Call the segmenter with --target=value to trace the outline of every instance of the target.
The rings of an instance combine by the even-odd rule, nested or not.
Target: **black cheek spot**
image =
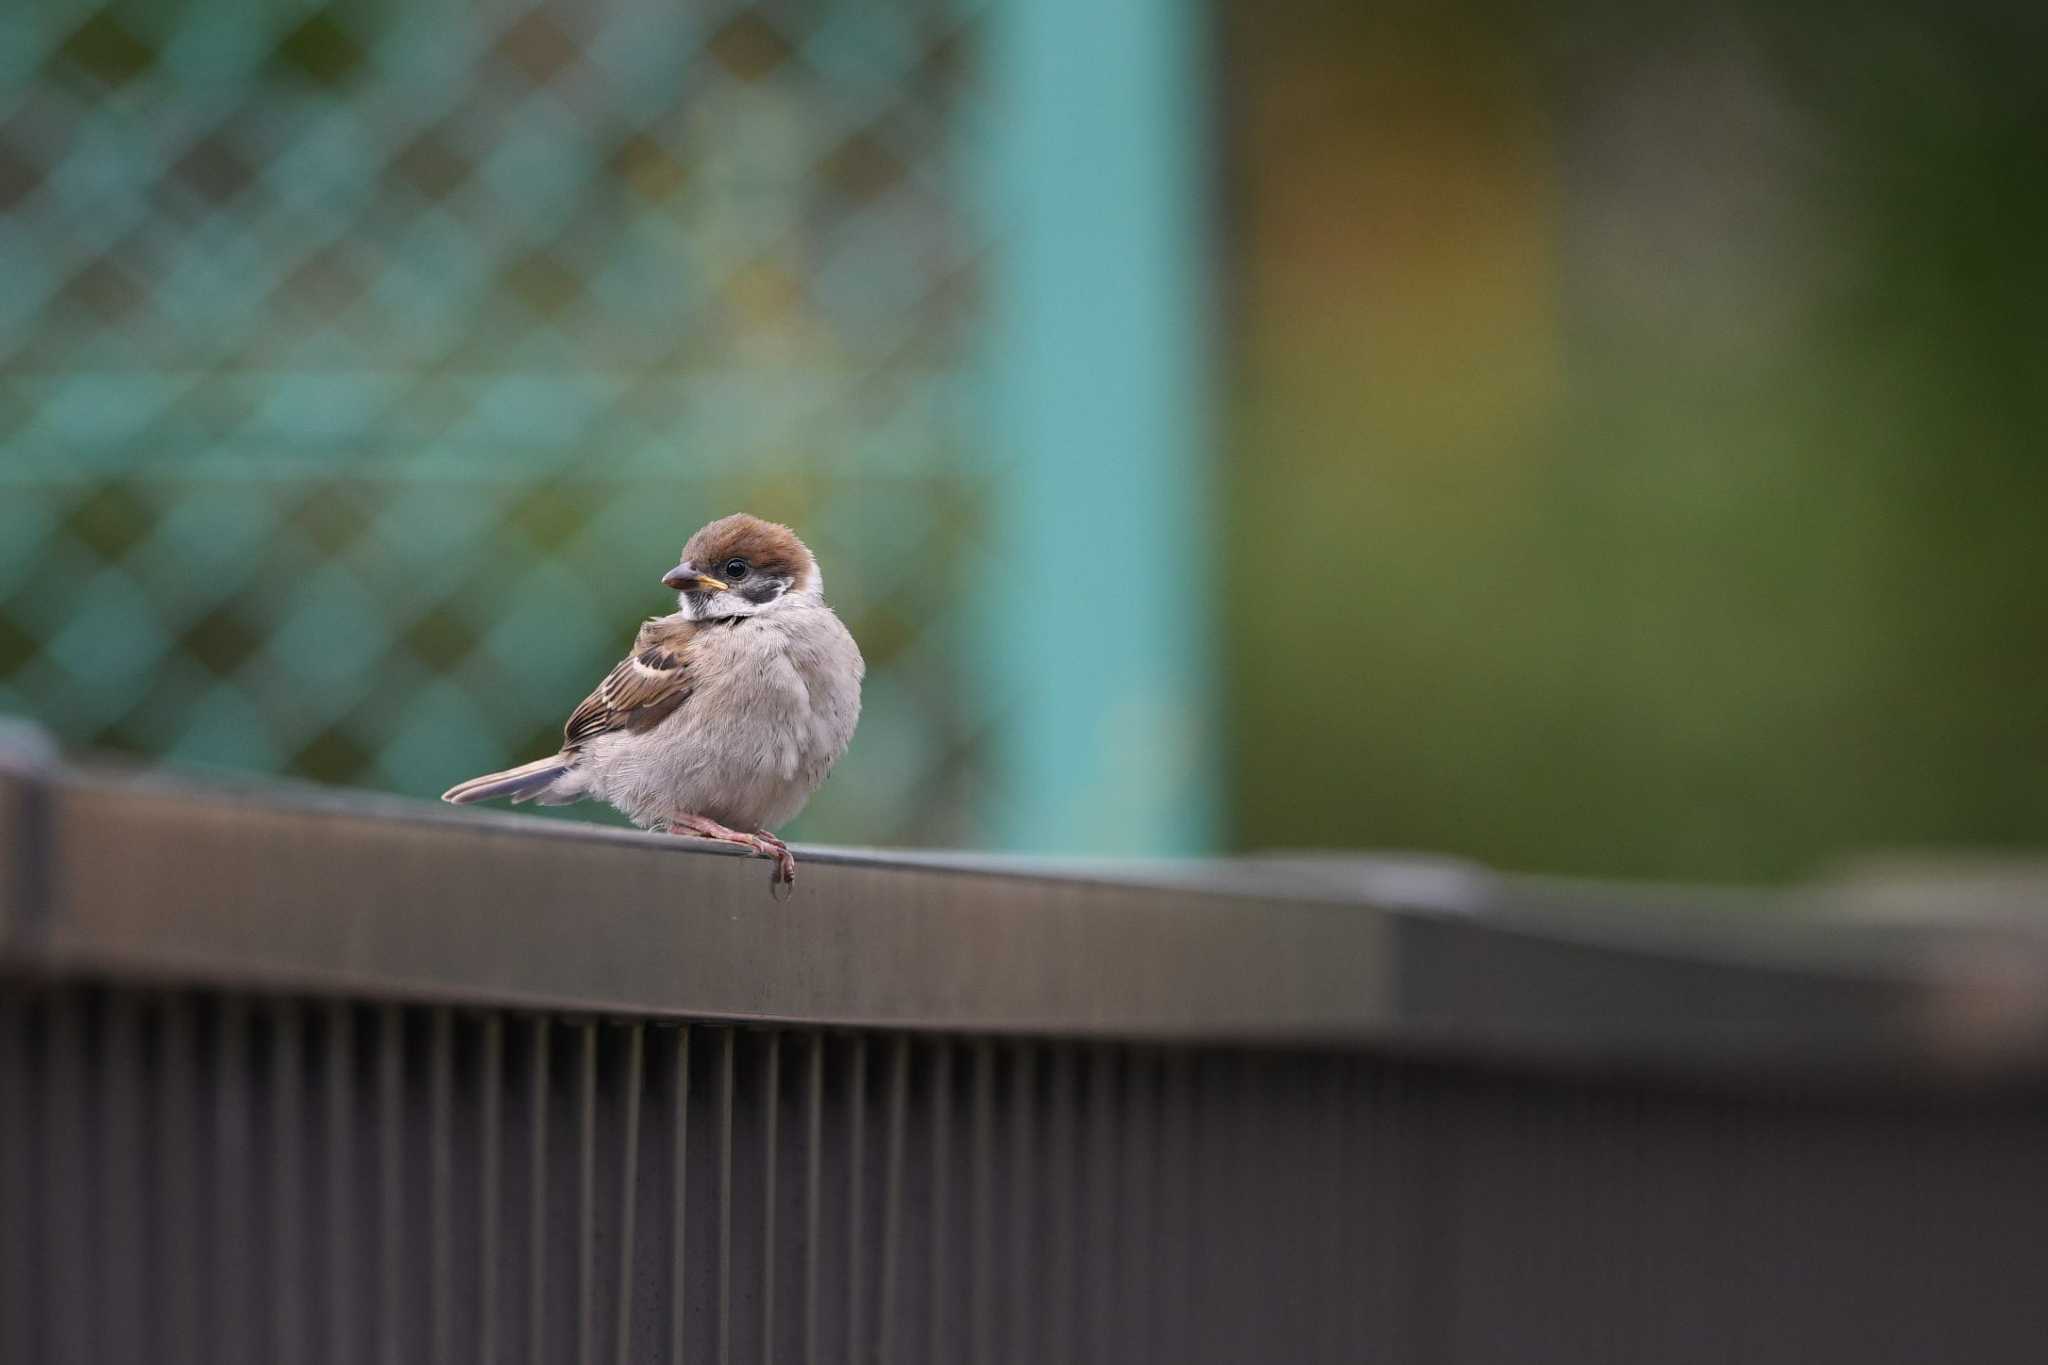
[[[781,594],[783,586],[779,583],[771,581],[760,583],[742,590],[739,594],[754,605],[764,605]]]

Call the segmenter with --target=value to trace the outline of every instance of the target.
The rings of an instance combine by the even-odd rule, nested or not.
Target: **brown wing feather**
[[[687,701],[690,695],[689,644],[698,627],[692,622],[661,618],[647,621],[639,631],[632,651],[572,713],[564,728],[564,750],[572,750],[598,736],[620,730],[644,730],[659,722]]]

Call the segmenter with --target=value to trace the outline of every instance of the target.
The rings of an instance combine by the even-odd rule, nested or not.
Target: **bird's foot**
[[[734,829],[707,817],[691,814],[680,814],[667,823],[668,833],[700,837],[734,844],[748,849],[756,855],[774,861],[776,866],[771,882],[771,893],[779,902],[792,894],[797,862],[786,844],[776,836],[765,831],[751,832]]]
[[[771,892],[777,900],[785,900],[792,894],[797,861],[785,842],[770,832],[762,830],[754,836],[764,846],[763,855],[774,859],[776,867],[771,884]]]

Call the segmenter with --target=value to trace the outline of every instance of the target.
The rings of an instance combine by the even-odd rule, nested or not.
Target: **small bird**
[[[559,753],[522,766],[477,777],[449,789],[441,799],[458,805],[499,798],[561,805],[585,797],[607,801],[641,827],[737,844],[777,863],[770,886],[779,899],[793,887],[796,859],[771,829],[797,814],[847,748],[859,718],[864,661],[850,633],[823,599],[822,577],[814,556],[790,528],[741,513],[713,521],[690,537],[677,564],[660,581],[679,592],[677,614],[649,619],[639,629],[632,650],[569,716]]]

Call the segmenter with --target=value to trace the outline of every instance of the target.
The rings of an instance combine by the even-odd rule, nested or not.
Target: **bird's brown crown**
[[[692,536],[683,550],[682,560],[715,575],[718,566],[733,558],[744,559],[756,573],[801,579],[814,561],[806,546],[789,527],[740,513],[711,522]]]

